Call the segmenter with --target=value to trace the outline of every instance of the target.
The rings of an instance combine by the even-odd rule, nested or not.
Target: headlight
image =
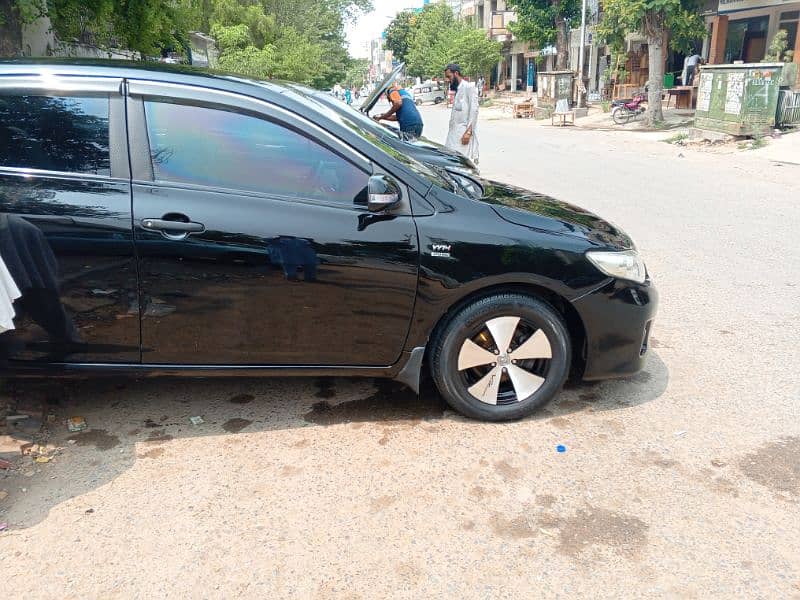
[[[633,281],[639,283],[643,283],[646,279],[646,269],[643,261],[636,251],[591,251],[586,253],[587,258],[602,272],[612,277]]]

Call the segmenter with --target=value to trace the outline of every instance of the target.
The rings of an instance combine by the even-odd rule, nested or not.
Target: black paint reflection
[[[58,267],[57,260],[44,235],[40,229],[20,216],[0,214],[0,254],[22,295],[15,303],[16,317],[22,321],[28,316],[46,332],[55,352],[62,354],[67,353],[70,345],[83,343],[73,322],[60,301]]]
[[[15,329],[0,335],[0,357],[21,361],[106,362],[139,362],[139,313],[136,304],[137,287],[131,228],[129,185],[102,181],[0,173],[0,252],[22,294],[15,304]]]
[[[312,240],[308,238],[300,238],[289,236],[280,236],[269,241],[267,251],[271,263],[282,267],[284,275],[288,281],[298,281],[298,272],[302,272],[304,281],[309,282],[317,280],[317,268],[319,260],[312,244]]]
[[[0,96],[0,166],[7,166],[67,172],[108,175],[110,171],[108,114],[110,109],[108,97]]]

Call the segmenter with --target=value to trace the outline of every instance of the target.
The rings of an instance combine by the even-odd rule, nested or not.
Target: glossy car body
[[[571,333],[575,374],[588,380],[627,375],[641,369],[658,295],[649,280],[639,284],[605,275],[586,259],[586,251],[631,249],[627,235],[587,211],[523,190],[484,181],[481,202],[464,196],[457,186],[288,87],[178,69],[117,63],[9,62],[0,63],[0,108],[6,121],[0,166],[0,252],[15,278],[32,280],[21,285],[14,330],[0,334],[4,373],[14,375],[66,375],[134,373],[138,375],[360,375],[393,377],[417,389],[428,340],[445,318],[473,299],[500,291],[517,291],[544,299],[562,315]],[[396,181],[403,196],[398,205],[379,213],[368,211],[360,194],[346,196],[377,173]],[[69,149],[38,164],[73,124]],[[40,144],[30,130],[58,123],[46,144]],[[258,139],[259,162],[248,166],[246,143]],[[235,139],[217,138],[217,132],[234,125],[244,133]],[[37,110],[24,120],[11,112]],[[94,134],[76,146],[88,126]],[[297,181],[310,182],[306,188],[286,187]],[[176,135],[183,136],[172,145],[161,145]]]

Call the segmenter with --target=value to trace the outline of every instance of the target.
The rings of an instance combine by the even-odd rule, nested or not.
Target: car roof
[[[45,59],[0,59],[0,78],[8,76],[38,76],[45,75],[91,77],[103,77],[164,83],[180,84],[241,94],[275,104],[298,115],[308,118],[346,138],[353,135],[348,126],[343,123],[340,116],[329,107],[316,101],[311,95],[279,82],[253,79],[205,68],[154,62],[100,59],[49,58]],[[412,177],[407,182],[423,194],[431,184],[422,180],[411,171],[386,154],[385,159],[389,159]]]
[[[301,112],[304,107],[307,111],[309,106],[304,98],[286,86],[270,81],[251,79],[234,74],[211,70],[206,68],[153,62],[101,59],[83,59],[65,58],[27,59],[0,59],[0,76],[14,75],[18,76],[51,74],[65,76],[104,77],[113,78],[138,79],[161,83],[177,83],[226,91],[242,93],[266,100],[280,103],[290,110],[295,109]]]

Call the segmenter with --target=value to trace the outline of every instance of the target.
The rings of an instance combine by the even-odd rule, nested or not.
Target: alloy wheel
[[[490,319],[464,340],[459,352],[457,368],[470,394],[479,401],[489,405],[510,404],[522,401],[534,394],[545,382],[552,354],[551,344],[544,331],[525,319],[515,316],[503,316]]]

